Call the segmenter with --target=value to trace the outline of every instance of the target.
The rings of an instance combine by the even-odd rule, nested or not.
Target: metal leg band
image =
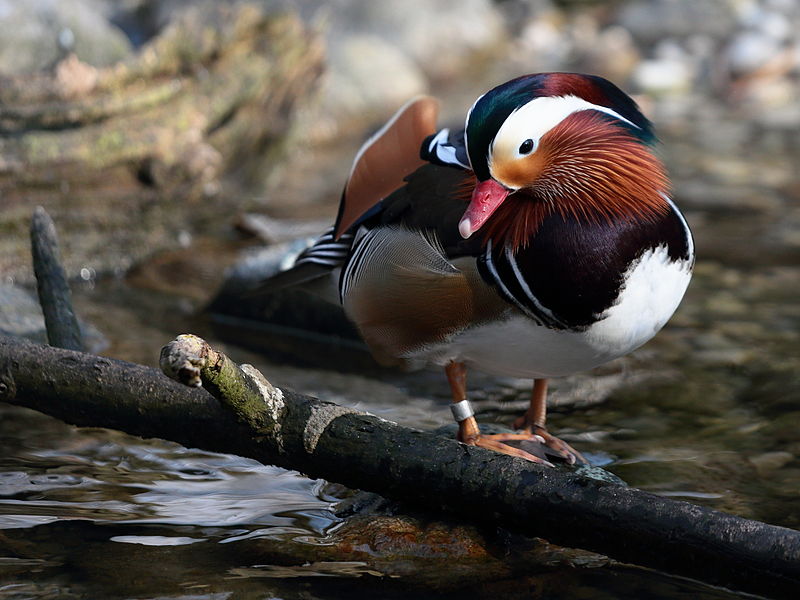
[[[450,407],[455,421],[459,423],[471,417],[475,414],[469,401],[467,399],[451,404]]]

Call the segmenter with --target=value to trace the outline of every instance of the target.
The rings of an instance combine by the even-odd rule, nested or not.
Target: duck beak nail
[[[460,234],[464,239],[468,239],[473,233],[471,221],[470,221],[469,217],[465,216],[460,220],[458,228]]]

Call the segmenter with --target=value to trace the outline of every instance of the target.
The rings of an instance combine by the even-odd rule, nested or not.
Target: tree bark
[[[146,367],[8,338],[0,338],[0,399],[37,409],[76,425],[110,427],[146,437],[159,437],[210,450],[233,453],[374,492],[430,510],[460,515],[473,521],[496,524],[561,544],[600,552],[616,559],[750,592],[793,599],[800,584],[800,532],[756,522],[633,489],[547,468],[421,431],[406,428],[374,416],[271,386],[253,367],[240,368],[195,336],[182,336],[163,351],[162,360],[168,371],[191,384],[203,383],[220,399],[219,403],[204,390],[179,384]]]

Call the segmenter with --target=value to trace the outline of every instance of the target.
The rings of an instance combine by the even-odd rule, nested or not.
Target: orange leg
[[[525,414],[514,421],[513,428],[540,436],[544,444],[562,456],[570,465],[579,462],[588,464],[585,458],[568,444],[548,432],[546,426],[547,379],[535,379],[531,396],[530,404]]]
[[[529,440],[534,439],[540,443],[541,439],[529,433],[492,434],[494,435],[481,434],[476,420],[468,408],[462,408],[462,419],[454,412],[459,428],[457,439],[465,444],[478,446],[509,455],[523,458],[533,462],[553,466],[549,462],[520,449],[503,443],[504,441],[519,440]],[[451,388],[454,406],[465,407],[459,403],[466,401],[466,368],[463,363],[451,362],[444,368]]]

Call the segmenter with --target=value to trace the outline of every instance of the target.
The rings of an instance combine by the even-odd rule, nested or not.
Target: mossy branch
[[[215,350],[201,338],[190,334],[183,334],[161,349],[160,364],[163,372],[174,379],[192,387],[204,386],[213,396],[228,406],[240,420],[256,432],[269,434],[276,425],[275,412],[282,394],[269,383],[258,370],[249,365],[238,366],[224,354]]]

